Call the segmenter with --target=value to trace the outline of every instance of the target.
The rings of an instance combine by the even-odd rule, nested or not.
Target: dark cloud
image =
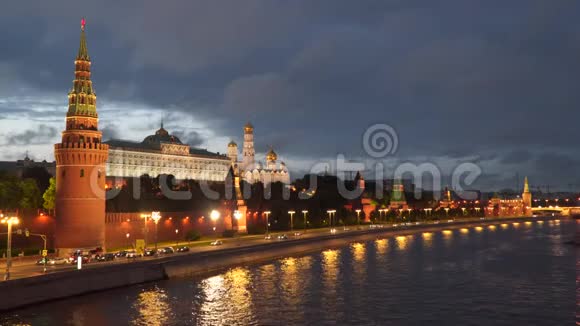
[[[174,131],[172,134],[178,137],[181,141],[181,142],[189,145],[193,147],[197,147],[205,143],[205,139],[196,131],[189,131],[177,130],[179,131]]]
[[[19,133],[14,134],[2,135],[5,140],[4,145],[21,145],[42,144],[52,140],[59,134],[56,128],[43,124],[39,124],[37,128],[29,130],[25,130]]]
[[[156,110],[184,113],[202,121],[210,121],[212,134],[241,139],[241,126],[250,119],[256,127],[256,147],[265,151],[270,144],[282,156],[299,160],[326,158],[342,153],[353,158],[367,158],[361,144],[363,131],[373,123],[387,123],[396,129],[401,143],[395,157],[401,161],[419,159],[452,163],[472,160],[485,166],[490,186],[517,172],[535,174],[539,182],[566,182],[567,176],[559,163],[542,157],[548,153],[572,156],[577,147],[580,94],[577,90],[580,78],[580,24],[576,18],[580,3],[573,1],[516,0],[507,2],[497,0],[477,2],[454,0],[432,2],[408,0],[367,0],[363,3],[343,0],[304,1],[262,0],[236,1],[174,1],[166,4],[156,1],[96,2],[56,1],[31,5],[20,1],[5,4],[0,15],[0,43],[9,45],[0,52],[0,117],[7,119],[19,115],[27,119],[62,122],[78,39],[78,18],[88,14],[87,34],[93,65],[93,78],[100,106],[119,101]],[[118,122],[115,128],[103,124],[105,137],[126,138],[122,121],[131,115],[124,110],[100,111],[101,119]],[[183,140],[195,145],[207,143],[206,132],[168,120]],[[142,128],[158,129],[158,123],[144,116]]]

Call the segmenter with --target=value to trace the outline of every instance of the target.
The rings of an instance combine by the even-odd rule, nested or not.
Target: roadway
[[[272,239],[267,241],[263,235],[251,235],[232,238],[220,239],[224,244],[216,246],[209,245],[209,241],[204,241],[201,243],[188,243],[180,244],[179,246],[187,245],[191,251],[187,252],[148,257],[141,257],[133,259],[124,258],[116,258],[115,260],[106,262],[92,262],[87,264],[83,264],[82,269],[87,269],[98,268],[105,265],[122,264],[129,264],[135,261],[152,260],[159,259],[169,255],[174,256],[213,251],[265,244],[278,241],[292,241],[296,239],[300,239],[322,237],[326,237],[331,233],[329,228],[320,228],[322,229],[298,230],[293,230],[302,234],[296,237],[290,232],[279,232],[271,233]],[[349,226],[345,229],[341,226],[335,228],[337,236],[341,235],[362,233],[374,229],[380,229],[381,231],[388,231],[421,229],[425,227],[439,227],[443,225],[448,225],[478,222],[491,222],[496,220],[500,222],[505,219],[515,219],[512,217],[508,218],[487,218],[483,220],[480,218],[466,218],[437,222],[422,222],[418,224],[396,225],[398,224],[379,224],[360,226]],[[11,279],[32,277],[44,274],[42,265],[38,265],[34,262],[22,263],[11,267]],[[56,273],[66,271],[77,270],[76,264],[65,264],[63,265],[46,265],[46,273]],[[286,240],[278,240],[277,236],[285,233],[289,238]],[[160,248],[171,246],[169,243],[163,243],[158,246]]]

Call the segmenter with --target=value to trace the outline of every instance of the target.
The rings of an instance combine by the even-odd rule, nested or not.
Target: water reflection
[[[198,324],[205,325],[228,325],[241,322],[252,316],[252,296],[248,289],[251,284],[248,269],[239,267],[229,270],[224,274],[214,276],[206,279],[201,282],[201,288],[203,296],[203,301],[200,308]]]
[[[406,236],[398,236],[395,238],[397,246],[400,250],[404,250],[408,247],[409,243],[410,237]]]
[[[379,255],[383,255],[387,252],[388,246],[388,240],[386,239],[377,239],[376,241],[375,239],[375,244],[377,252]]]
[[[330,287],[334,287],[337,277],[339,270],[338,258],[340,253],[338,250],[333,249],[331,250],[326,250],[322,252],[322,264],[324,276],[325,284]]]
[[[431,232],[423,232],[422,235],[423,243],[425,247],[432,247],[433,243],[433,233]]]
[[[165,324],[169,316],[170,311],[170,306],[168,303],[168,297],[165,290],[156,287],[152,290],[144,291],[140,293],[133,307],[138,313],[139,315],[133,324],[142,325],[161,325]]]
[[[351,248],[354,260],[358,262],[364,261],[366,249],[364,244],[362,243],[353,243],[352,245],[351,243]]]
[[[505,223],[503,223],[500,225],[502,229],[508,229],[509,227],[509,225]]]

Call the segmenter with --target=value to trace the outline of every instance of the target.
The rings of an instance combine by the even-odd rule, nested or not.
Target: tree
[[[43,207],[49,211],[49,213],[55,209],[56,191],[56,180],[53,176],[49,181],[49,185],[43,195],[43,201],[44,199]]]
[[[19,203],[19,208],[39,208],[41,204],[41,193],[35,180],[33,179],[23,179],[19,184],[21,191],[21,197]]]

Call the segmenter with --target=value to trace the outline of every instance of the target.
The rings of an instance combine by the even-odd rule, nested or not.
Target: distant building
[[[488,205],[485,209],[486,216],[532,216],[532,196],[530,191],[527,177],[524,178],[524,189],[522,195],[515,198],[501,198],[496,194],[489,200]]]
[[[14,161],[0,161],[0,171],[4,171],[15,175],[20,178],[23,174],[26,169],[38,167],[46,169],[51,176],[55,176],[56,170],[56,161],[48,162],[44,160],[40,162],[37,162],[31,159],[26,155],[25,159]]]
[[[249,183],[254,183],[261,182],[265,185],[274,182],[281,182],[286,184],[290,184],[290,176],[287,168],[284,162],[277,162],[278,158],[277,154],[271,148],[266,155],[266,160],[265,164],[255,161],[254,139],[253,136],[254,127],[248,122],[244,127],[244,140],[242,152],[242,160],[238,162],[238,148],[236,143],[232,141],[228,144],[228,148],[227,153],[235,174],[240,176],[245,181]]]

